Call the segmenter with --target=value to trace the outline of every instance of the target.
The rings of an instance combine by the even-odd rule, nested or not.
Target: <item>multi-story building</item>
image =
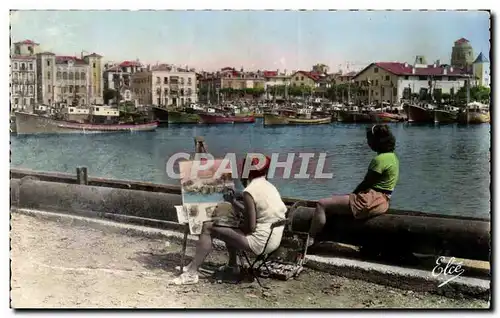
[[[10,63],[10,74],[11,78],[10,83],[11,105],[11,109],[23,110],[30,112],[34,111],[37,98],[36,81],[37,77],[36,54],[40,45],[30,40],[23,41],[14,43],[12,49]]]
[[[131,75],[143,70],[143,65],[138,61],[124,61],[120,63],[109,63],[105,64],[103,76],[104,80],[104,91],[112,91],[114,94],[112,99],[116,102],[118,97],[128,100],[127,96],[131,96]],[[105,96],[105,99],[111,97],[109,96]],[[105,100],[106,104],[110,100]]]
[[[461,87],[463,87],[468,76],[464,71],[451,66],[434,64],[432,65],[409,65],[408,63],[390,62],[380,62],[376,63],[372,63],[362,70],[353,78],[354,84],[360,87],[360,101],[366,103],[377,102],[379,103],[384,102],[393,103],[398,102],[402,99],[409,99],[414,94],[421,96],[448,94],[452,95],[458,92]]]
[[[312,89],[316,87],[321,77],[320,78],[320,73],[317,73],[305,71],[298,71],[294,73],[293,73],[290,78],[290,83],[292,87],[299,86],[304,86],[308,87]]]
[[[37,94],[39,103],[46,105],[67,106],[71,105],[76,106],[85,106],[91,104],[101,105],[103,102],[102,82],[100,71],[101,57],[94,53],[90,55],[79,58],[74,56],[56,56],[54,53],[48,52],[37,53]],[[100,76],[93,76],[97,74]]]
[[[465,38],[461,38],[454,42],[454,46],[452,48],[451,65],[457,68],[461,68],[463,69],[467,68],[471,66],[474,60],[474,56],[473,49],[469,41]]]
[[[490,77],[490,64],[488,59],[484,56],[482,52],[481,52],[476,59],[473,64],[473,73],[475,80],[475,85],[478,86],[490,87],[491,80]]]
[[[209,97],[210,101],[216,101],[222,93],[223,96],[225,90],[233,90],[260,89],[264,91],[266,87],[266,79],[264,76],[264,72],[259,71],[255,72],[245,72],[243,68],[239,71],[230,67],[226,67],[215,73],[206,73],[204,72],[198,76],[199,82],[199,91],[201,100],[206,101]]]
[[[196,73],[192,70],[184,69],[170,65],[160,65],[151,67],[147,70],[141,71],[131,75],[131,89],[133,97],[142,105],[171,106],[179,106],[186,105],[197,102],[197,86]]]

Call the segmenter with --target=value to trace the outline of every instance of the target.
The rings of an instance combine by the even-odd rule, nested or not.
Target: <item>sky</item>
[[[383,61],[395,61],[413,63],[416,55],[424,55],[429,63],[439,59],[442,63],[449,63],[453,42],[462,37],[470,41],[476,56],[481,51],[489,55],[490,45],[490,17],[488,12],[472,11],[436,11],[432,12],[416,11],[17,11],[11,14],[11,38],[13,42],[29,39],[39,43],[43,51],[50,51],[60,55],[80,55],[81,51],[94,52],[104,56],[104,60],[118,62],[138,59],[146,63],[170,63],[211,71],[227,66],[249,70],[309,70],[316,62],[328,65],[331,71],[342,70],[358,70],[372,62]]]

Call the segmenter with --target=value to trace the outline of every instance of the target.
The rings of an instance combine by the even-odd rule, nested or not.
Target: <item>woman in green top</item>
[[[309,241],[309,245],[314,244],[314,238],[322,229],[326,223],[326,212],[338,214],[351,214],[358,219],[364,218],[385,213],[389,208],[390,198],[399,178],[399,162],[398,158],[394,152],[396,140],[387,125],[375,125],[367,130],[367,142],[369,147],[377,153],[370,163],[364,179],[351,194],[345,195],[335,195],[329,198],[319,200],[312,221],[309,233],[310,237]]]

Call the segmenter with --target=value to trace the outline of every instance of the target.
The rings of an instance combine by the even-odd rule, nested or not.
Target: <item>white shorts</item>
[[[269,241],[266,248],[266,253],[270,253],[279,247],[282,237],[284,229],[284,226],[278,227],[274,229],[270,238],[269,237],[270,232],[271,234],[271,224],[258,224],[256,230],[251,234],[246,236],[250,248],[254,254],[259,255],[263,252],[266,242],[269,238]]]

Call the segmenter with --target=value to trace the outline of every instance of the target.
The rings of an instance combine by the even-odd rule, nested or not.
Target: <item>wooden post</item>
[[[77,180],[77,184],[84,185],[88,185],[88,180],[87,167],[77,167],[76,170]]]
[[[180,269],[181,274],[183,273],[184,267],[184,262],[187,246],[187,242],[188,236],[190,232],[189,228],[189,224],[185,224],[184,231],[184,235],[183,239]],[[207,153],[207,150],[205,142],[203,137],[199,136],[198,136],[194,138],[195,148],[195,153]]]

